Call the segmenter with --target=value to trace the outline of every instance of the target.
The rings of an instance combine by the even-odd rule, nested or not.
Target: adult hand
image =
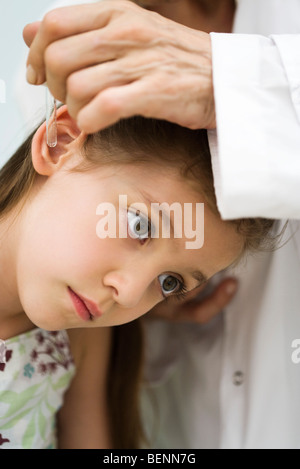
[[[110,125],[123,118],[139,114],[144,116],[167,120],[191,128],[215,128],[215,116],[212,77],[211,44],[209,34],[194,30],[167,19],[154,12],[145,10],[129,1],[109,1],[105,0],[99,3],[60,8],[47,13],[41,22],[28,25],[24,28],[23,37],[29,47],[27,79],[31,84],[41,84],[47,80],[48,86],[55,98],[67,104],[69,112],[84,132],[92,133]]]
[[[238,281],[232,277],[227,277],[220,282],[213,290],[213,291],[202,298],[196,299],[200,292],[204,290],[205,285],[196,289],[189,293],[184,300],[179,300],[175,298],[171,298],[167,301],[164,301],[160,303],[149,312],[149,317],[155,318],[156,317],[163,318],[175,322],[192,322],[200,324],[205,324],[222,311],[230,302],[233,298],[238,288]]]

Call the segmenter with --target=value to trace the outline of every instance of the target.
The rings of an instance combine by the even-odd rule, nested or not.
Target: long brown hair
[[[204,197],[211,209],[217,213],[209,148],[206,130],[190,130],[171,123],[137,116],[132,118],[123,120],[108,128],[87,137],[82,148],[85,164],[76,168],[76,172],[91,169],[94,165],[119,163],[149,164],[149,161],[163,165],[179,167],[182,175],[190,181]],[[143,351],[142,329],[139,319],[130,323],[113,328],[113,341],[108,380],[108,403],[114,448],[125,449],[133,449],[139,447],[143,434],[139,411],[139,392],[142,379]],[[31,144],[33,132],[0,171],[0,218],[10,212],[21,200],[25,200],[33,184],[36,175],[31,158]],[[230,221],[244,239],[244,251],[254,251],[270,246],[273,237],[269,234],[274,220],[253,218]]]

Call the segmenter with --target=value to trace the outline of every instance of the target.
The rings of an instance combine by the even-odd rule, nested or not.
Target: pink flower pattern
[[[31,352],[30,357],[32,363],[35,363],[37,372],[43,375],[48,374],[53,374],[57,371],[58,367],[64,367],[67,371],[72,364],[73,364],[73,360],[69,352],[68,343],[61,341],[57,338],[59,332],[53,331],[48,334],[47,338],[41,332],[37,332],[35,336],[37,345]],[[48,356],[47,364],[43,360],[43,356]],[[51,361],[49,363],[49,357],[51,357]]]
[[[55,430],[55,417],[63,402],[65,392],[68,388],[75,373],[75,367],[70,348],[67,331],[51,332],[39,329],[35,329],[7,340],[0,340],[1,349],[0,362],[0,449],[24,448],[54,448],[56,443]]]
[[[5,355],[6,361],[5,363],[0,363],[0,372],[3,372],[5,369],[7,363],[9,362],[12,357],[13,351],[9,349],[6,349]]]
[[[0,446],[1,446],[5,443],[9,443],[10,441],[9,439],[5,438],[2,437],[2,434],[0,434]]]

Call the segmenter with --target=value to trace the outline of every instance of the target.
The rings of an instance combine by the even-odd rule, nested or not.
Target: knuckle
[[[200,128],[199,122],[196,121],[196,118],[192,120],[189,120],[187,121],[185,126],[190,129],[192,130],[196,130]]]
[[[140,24],[136,22],[130,22],[124,27],[123,31],[126,36],[132,38],[138,39],[142,36],[143,30]]]
[[[52,43],[46,48],[44,57],[45,61],[46,67],[51,69],[53,73],[61,74],[61,72],[65,63],[66,63],[66,59],[65,54],[63,49],[59,47],[56,43]]]
[[[103,48],[109,44],[107,40],[105,40],[105,38],[101,29],[99,31],[98,29],[96,30],[91,32],[90,42],[90,46],[91,46],[93,52],[97,52],[100,50],[102,53]]]
[[[151,37],[151,32],[145,23],[142,23],[139,18],[131,17],[129,21],[125,22],[121,21],[118,25],[118,27],[114,28],[113,34],[116,39],[125,40],[129,40],[131,44],[135,42],[142,43],[148,42]]]
[[[63,20],[61,12],[59,9],[55,9],[45,14],[42,24],[45,33],[47,37],[51,37],[55,36],[60,33],[63,29],[65,21]]]
[[[116,40],[118,37],[114,34],[110,34],[106,31],[102,29],[97,29],[89,33],[89,44],[90,52],[95,58],[97,57],[100,62],[104,61],[110,55],[112,48],[116,54],[120,47]]]
[[[101,108],[103,112],[107,115],[111,116],[115,116],[120,114],[122,107],[121,103],[119,100],[115,99],[112,91],[110,90],[106,90],[101,93]]]
[[[70,97],[75,99],[79,99],[83,98],[83,91],[85,88],[80,72],[74,72],[67,78],[66,83],[67,93]]]

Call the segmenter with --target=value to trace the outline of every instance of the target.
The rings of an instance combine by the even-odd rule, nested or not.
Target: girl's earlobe
[[[43,123],[36,132],[33,138],[31,149],[33,166],[38,174],[45,176],[50,176],[55,172],[82,146],[85,136],[77,126],[75,120],[70,117],[67,110],[67,106],[64,105],[57,109],[57,143],[55,147],[50,147],[47,145],[46,122]]]

